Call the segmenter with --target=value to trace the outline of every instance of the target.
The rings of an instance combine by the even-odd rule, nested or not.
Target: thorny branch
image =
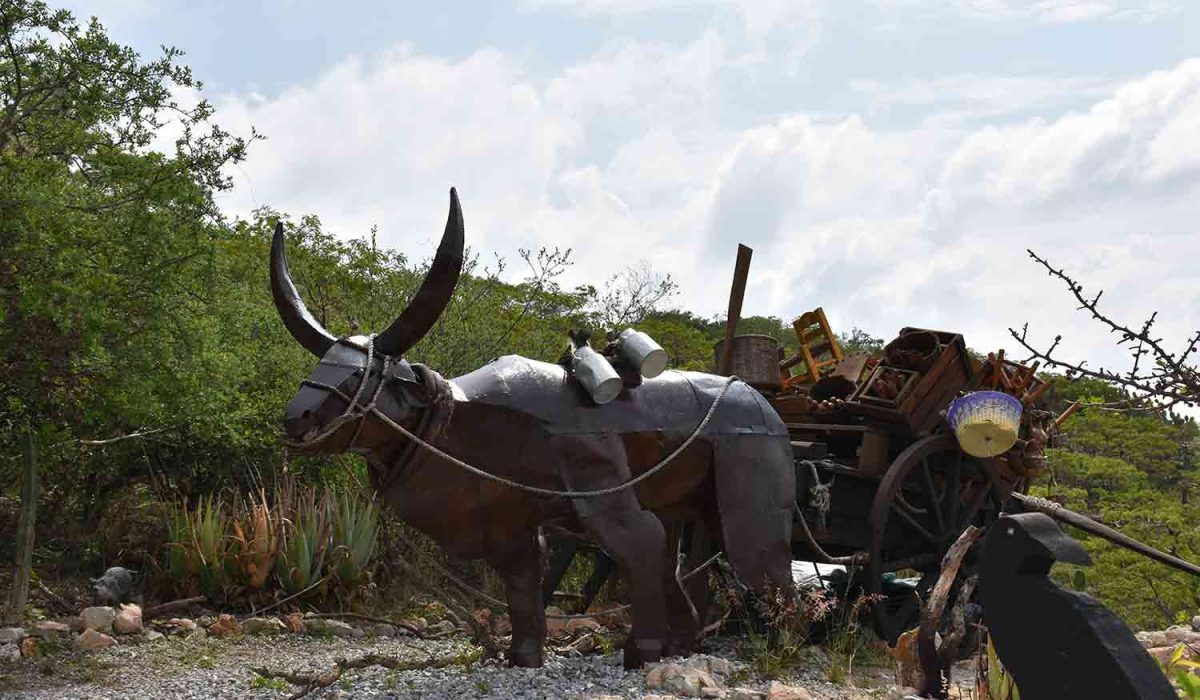
[[[1179,404],[1200,406],[1200,369],[1194,363],[1194,357],[1200,349],[1200,329],[1192,334],[1182,352],[1172,353],[1163,346],[1163,339],[1153,333],[1157,317],[1157,310],[1136,328],[1121,323],[1099,310],[1102,289],[1093,296],[1085,296],[1083,285],[1067,274],[1064,269],[1056,268],[1031,250],[1027,253],[1047,270],[1048,274],[1063,281],[1079,304],[1078,310],[1088,313],[1095,320],[1119,336],[1118,345],[1126,346],[1132,358],[1132,365],[1126,373],[1103,368],[1093,369],[1086,366],[1086,361],[1073,362],[1053,357],[1063,338],[1058,334],[1046,350],[1035,347],[1028,338],[1028,322],[1019,330],[1008,328],[1012,337],[1031,353],[1030,360],[1039,359],[1047,365],[1065,370],[1068,377],[1077,376],[1094,378],[1116,384],[1132,394],[1130,400],[1121,403],[1127,408],[1151,406],[1159,410],[1165,410]],[[1120,404],[1103,404],[1104,408],[1121,408]]]
[[[442,668],[463,663],[462,654],[434,658],[427,650],[415,647],[426,653],[430,658],[416,661],[403,661],[396,657],[372,653],[355,659],[337,658],[335,667],[329,671],[313,675],[270,670],[262,667],[252,668],[253,672],[264,678],[279,678],[301,687],[287,699],[297,700],[311,693],[315,690],[328,687],[339,680],[346,670],[380,666],[397,671]]]

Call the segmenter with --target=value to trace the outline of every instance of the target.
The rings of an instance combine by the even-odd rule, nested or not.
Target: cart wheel
[[[946,433],[922,438],[900,453],[886,472],[876,492],[869,518],[871,532],[865,583],[868,593],[882,594],[884,574],[904,569],[914,569],[922,574],[915,594],[898,601],[881,601],[872,607],[875,629],[880,638],[893,646],[901,633],[919,623],[921,605],[937,580],[943,555],[969,525],[985,526],[996,518],[1011,489],[1001,480],[993,462],[965,456],[953,435]],[[974,567],[973,557],[963,564],[965,573]],[[962,584],[957,582],[951,598]]]

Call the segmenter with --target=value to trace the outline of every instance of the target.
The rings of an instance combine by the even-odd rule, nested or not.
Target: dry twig
[[[1068,377],[1077,376],[1099,379],[1120,386],[1132,395],[1129,400],[1120,403],[1127,409],[1144,409],[1151,407],[1162,411],[1178,404],[1200,406],[1200,369],[1194,363],[1194,358],[1200,350],[1200,329],[1189,337],[1182,351],[1173,354],[1164,347],[1163,339],[1153,334],[1158,312],[1154,312],[1137,328],[1120,323],[1098,309],[1103,290],[1090,297],[1084,295],[1084,287],[1062,269],[1056,268],[1029,249],[1028,254],[1047,270],[1048,274],[1063,281],[1079,304],[1078,310],[1084,311],[1112,333],[1119,335],[1118,345],[1126,346],[1132,359],[1132,365],[1126,373],[1101,368],[1089,369],[1084,360],[1077,363],[1058,359],[1053,356],[1062,340],[1062,335],[1056,335],[1049,347],[1043,350],[1033,346],[1028,338],[1028,322],[1019,330],[1009,328],[1011,336],[1031,353],[1031,358],[1066,371]],[[1107,404],[1101,407],[1112,409],[1124,408],[1119,405]]]

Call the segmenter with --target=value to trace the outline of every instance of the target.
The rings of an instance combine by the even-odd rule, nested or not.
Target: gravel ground
[[[461,655],[466,660],[474,649],[464,640],[367,639],[350,640],[290,636],[192,640],[173,638],[145,645],[114,648],[97,652],[63,653],[39,660],[0,661],[0,697],[15,700],[78,698],[90,700],[186,700],[218,698],[285,698],[292,689],[278,682],[270,688],[250,669],[262,665],[274,670],[309,673],[330,670],[338,657],[353,658],[372,652],[412,660]],[[549,655],[544,669],[510,668],[494,662],[462,664],[440,669],[393,672],[379,667],[349,671],[330,688],[309,695],[314,698],[512,698],[583,699],[606,695],[637,699],[646,694],[644,671],[624,672],[619,653],[568,658]],[[853,698],[857,700],[883,699],[892,680],[892,669],[876,668],[859,669],[855,675],[856,689],[824,682],[821,654],[814,651],[812,667],[802,669],[788,682],[805,688],[818,700]],[[732,644],[717,642],[709,652],[732,659]],[[764,690],[766,682],[746,679],[735,684]]]

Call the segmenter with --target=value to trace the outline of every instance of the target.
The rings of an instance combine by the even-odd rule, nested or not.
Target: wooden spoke
[[[897,515],[932,544],[936,545],[940,544],[940,539],[918,523],[914,517],[908,511],[901,501],[897,500],[892,502],[892,508]]]
[[[939,532],[944,532],[947,526],[943,516],[940,501],[944,496],[946,485],[943,481],[943,493],[939,494],[935,491],[928,457],[924,457],[921,462],[921,471],[927,489],[929,494],[934,514],[936,518],[937,528]]]

